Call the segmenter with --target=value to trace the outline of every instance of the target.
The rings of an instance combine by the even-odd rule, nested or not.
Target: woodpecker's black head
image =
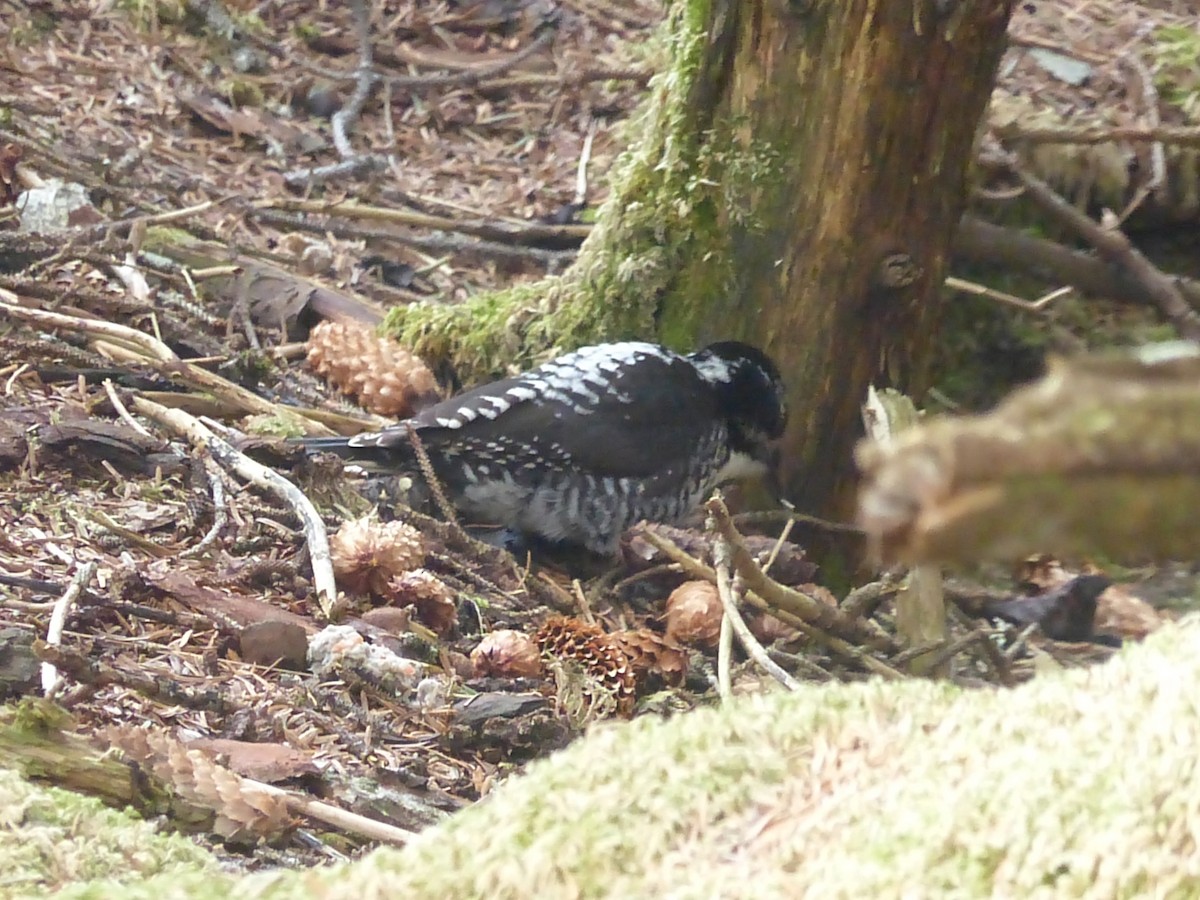
[[[731,448],[759,463],[767,464],[771,461],[770,442],[782,435],[787,417],[782,380],[777,367],[765,353],[750,345],[733,340],[712,344],[688,356],[701,376],[715,388],[722,413],[729,423]]]

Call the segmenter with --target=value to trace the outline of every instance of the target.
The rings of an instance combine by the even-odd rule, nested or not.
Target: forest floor
[[[360,589],[325,599],[312,573],[311,525],[224,450],[197,448],[197,430],[277,425],[284,407],[299,408],[304,427],[352,433],[381,421],[339,396],[304,364],[308,329],[324,315],[372,322],[395,303],[450,302],[569,266],[656,67],[659,6],[646,0],[373,4],[370,66],[383,79],[357,114],[334,121],[352,101],[363,52],[350,5],[274,0],[258,4],[118,4],[47,2],[3,5],[5,56],[0,65],[0,347],[0,697],[49,692],[72,713],[77,731],[122,750],[229,821],[202,838],[243,866],[310,864],[384,840],[365,819],[417,831],[485,796],[492,786],[608,714],[668,714],[716,699],[715,642],[722,601],[709,582],[714,538],[702,530],[643,529],[628,539],[619,565],[589,579],[515,560],[426,515],[401,514],[419,530],[418,576],[373,560],[347,581]],[[1192,567],[1106,570],[1113,582],[1082,625],[1091,640],[1064,642],[983,615],[1025,600],[1071,601],[1078,577],[1098,568],[1031,559],[1000,588],[950,581],[954,627],[942,650],[961,684],[1017,683],[1046,661],[1087,665],[1110,656],[1115,638],[1139,640],[1194,593]],[[1188,28],[1188,3],[1024,3],[998,94],[1038,98],[1064,115],[1096,108],[1135,125],[1147,115],[1119,62],[1158,28]],[[227,849],[219,836],[270,837],[293,826],[197,789],[195,769],[155,765],[176,743],[203,751],[250,782],[268,782],[362,815],[338,851],[323,842]],[[774,661],[802,682],[901,674],[912,653],[853,649],[755,612],[749,624]],[[836,599],[777,520],[734,519],[756,561],[771,558],[774,581],[832,606],[847,603],[891,635],[895,578]],[[308,462],[284,461],[331,533],[370,507],[347,482]],[[409,538],[376,522],[342,539],[341,552],[387,555]],[[152,252],[162,228],[191,233],[196,258],[185,265]],[[14,201],[40,175],[46,211],[39,227]],[[735,663],[734,690],[758,690],[769,680],[755,664]],[[1137,203],[1181,219],[1185,203],[1149,195]],[[320,634],[336,645],[329,668],[313,660],[311,643]],[[133,734],[149,729],[169,742],[146,749]],[[71,241],[40,238],[56,226],[73,228]],[[478,646],[497,631],[511,635],[482,655]],[[1085,334],[1070,318],[1051,325]],[[37,318],[46,309],[73,319]]]

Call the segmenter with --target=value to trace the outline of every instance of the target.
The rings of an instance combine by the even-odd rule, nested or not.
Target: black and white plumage
[[[412,470],[414,456],[406,428],[413,426],[452,502],[471,521],[503,525],[546,540],[579,544],[601,554],[614,552],[621,532],[640,520],[675,522],[688,514],[719,484],[766,473],[770,442],[781,435],[786,419],[781,380],[774,363],[758,349],[736,342],[720,342],[685,356],[647,342],[619,342],[586,347],[554,359],[529,372],[481,386],[430,407],[398,425],[352,437],[308,440],[308,447],[336,451],[346,458],[378,468]]]

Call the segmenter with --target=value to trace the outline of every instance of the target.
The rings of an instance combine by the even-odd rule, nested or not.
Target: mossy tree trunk
[[[526,363],[548,348],[560,350],[596,339],[657,336],[670,345],[689,349],[712,339],[741,338],[768,348],[785,372],[792,417],[784,451],[786,495],[808,511],[845,517],[851,505],[852,445],[861,431],[859,408],[869,384],[919,388],[938,326],[941,285],[951,233],[961,214],[976,130],[992,88],[1013,0],[809,0],[678,0],[664,32],[671,58],[631,136],[631,148],[614,170],[612,194],[570,273],[457,307],[398,312],[389,322],[395,332],[429,356],[451,356],[472,375],[489,374],[503,361]]]
[[[662,307],[661,332],[676,339],[737,336],[761,343],[778,359],[787,379],[792,417],[786,444],[784,479],[789,497],[808,510],[843,515],[849,511],[851,447],[860,431],[860,407],[870,383],[918,390],[937,331],[949,241],[962,212],[975,135],[992,88],[1012,4],[1007,0],[938,4],[954,11],[953,18],[938,18],[934,3],[831,0],[813,3],[744,2],[713,10],[706,67],[697,80],[694,102],[717,109],[714,120],[725,124],[736,153],[719,178],[727,201],[716,207],[717,230],[728,234],[727,262],[704,255],[689,259]],[[726,264],[730,289],[717,301],[693,302],[686,286],[710,283]],[[744,160],[763,159],[762,169]]]

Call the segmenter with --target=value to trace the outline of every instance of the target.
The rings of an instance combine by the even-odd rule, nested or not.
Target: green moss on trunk
[[[711,149],[728,143],[728,126],[716,133],[711,122],[713,104],[697,104],[697,94],[717,94],[714,79],[721,77],[708,46],[710,4],[705,0],[676,4],[657,38],[667,68],[653,81],[648,99],[627,130],[631,145],[613,166],[611,195],[598,213],[595,229],[586,241],[574,266],[566,274],[479,296],[457,306],[420,304],[391,311],[383,329],[430,360],[452,359],[466,381],[490,377],[510,366],[524,367],[547,355],[599,340],[658,337],[677,347],[691,349],[709,301],[721,296],[728,282],[727,244],[719,213],[722,172],[731,164],[727,156]],[[704,259],[709,272],[701,282],[692,276],[681,286],[679,278],[689,259]],[[660,328],[660,307],[668,293],[674,296],[669,327]]]

